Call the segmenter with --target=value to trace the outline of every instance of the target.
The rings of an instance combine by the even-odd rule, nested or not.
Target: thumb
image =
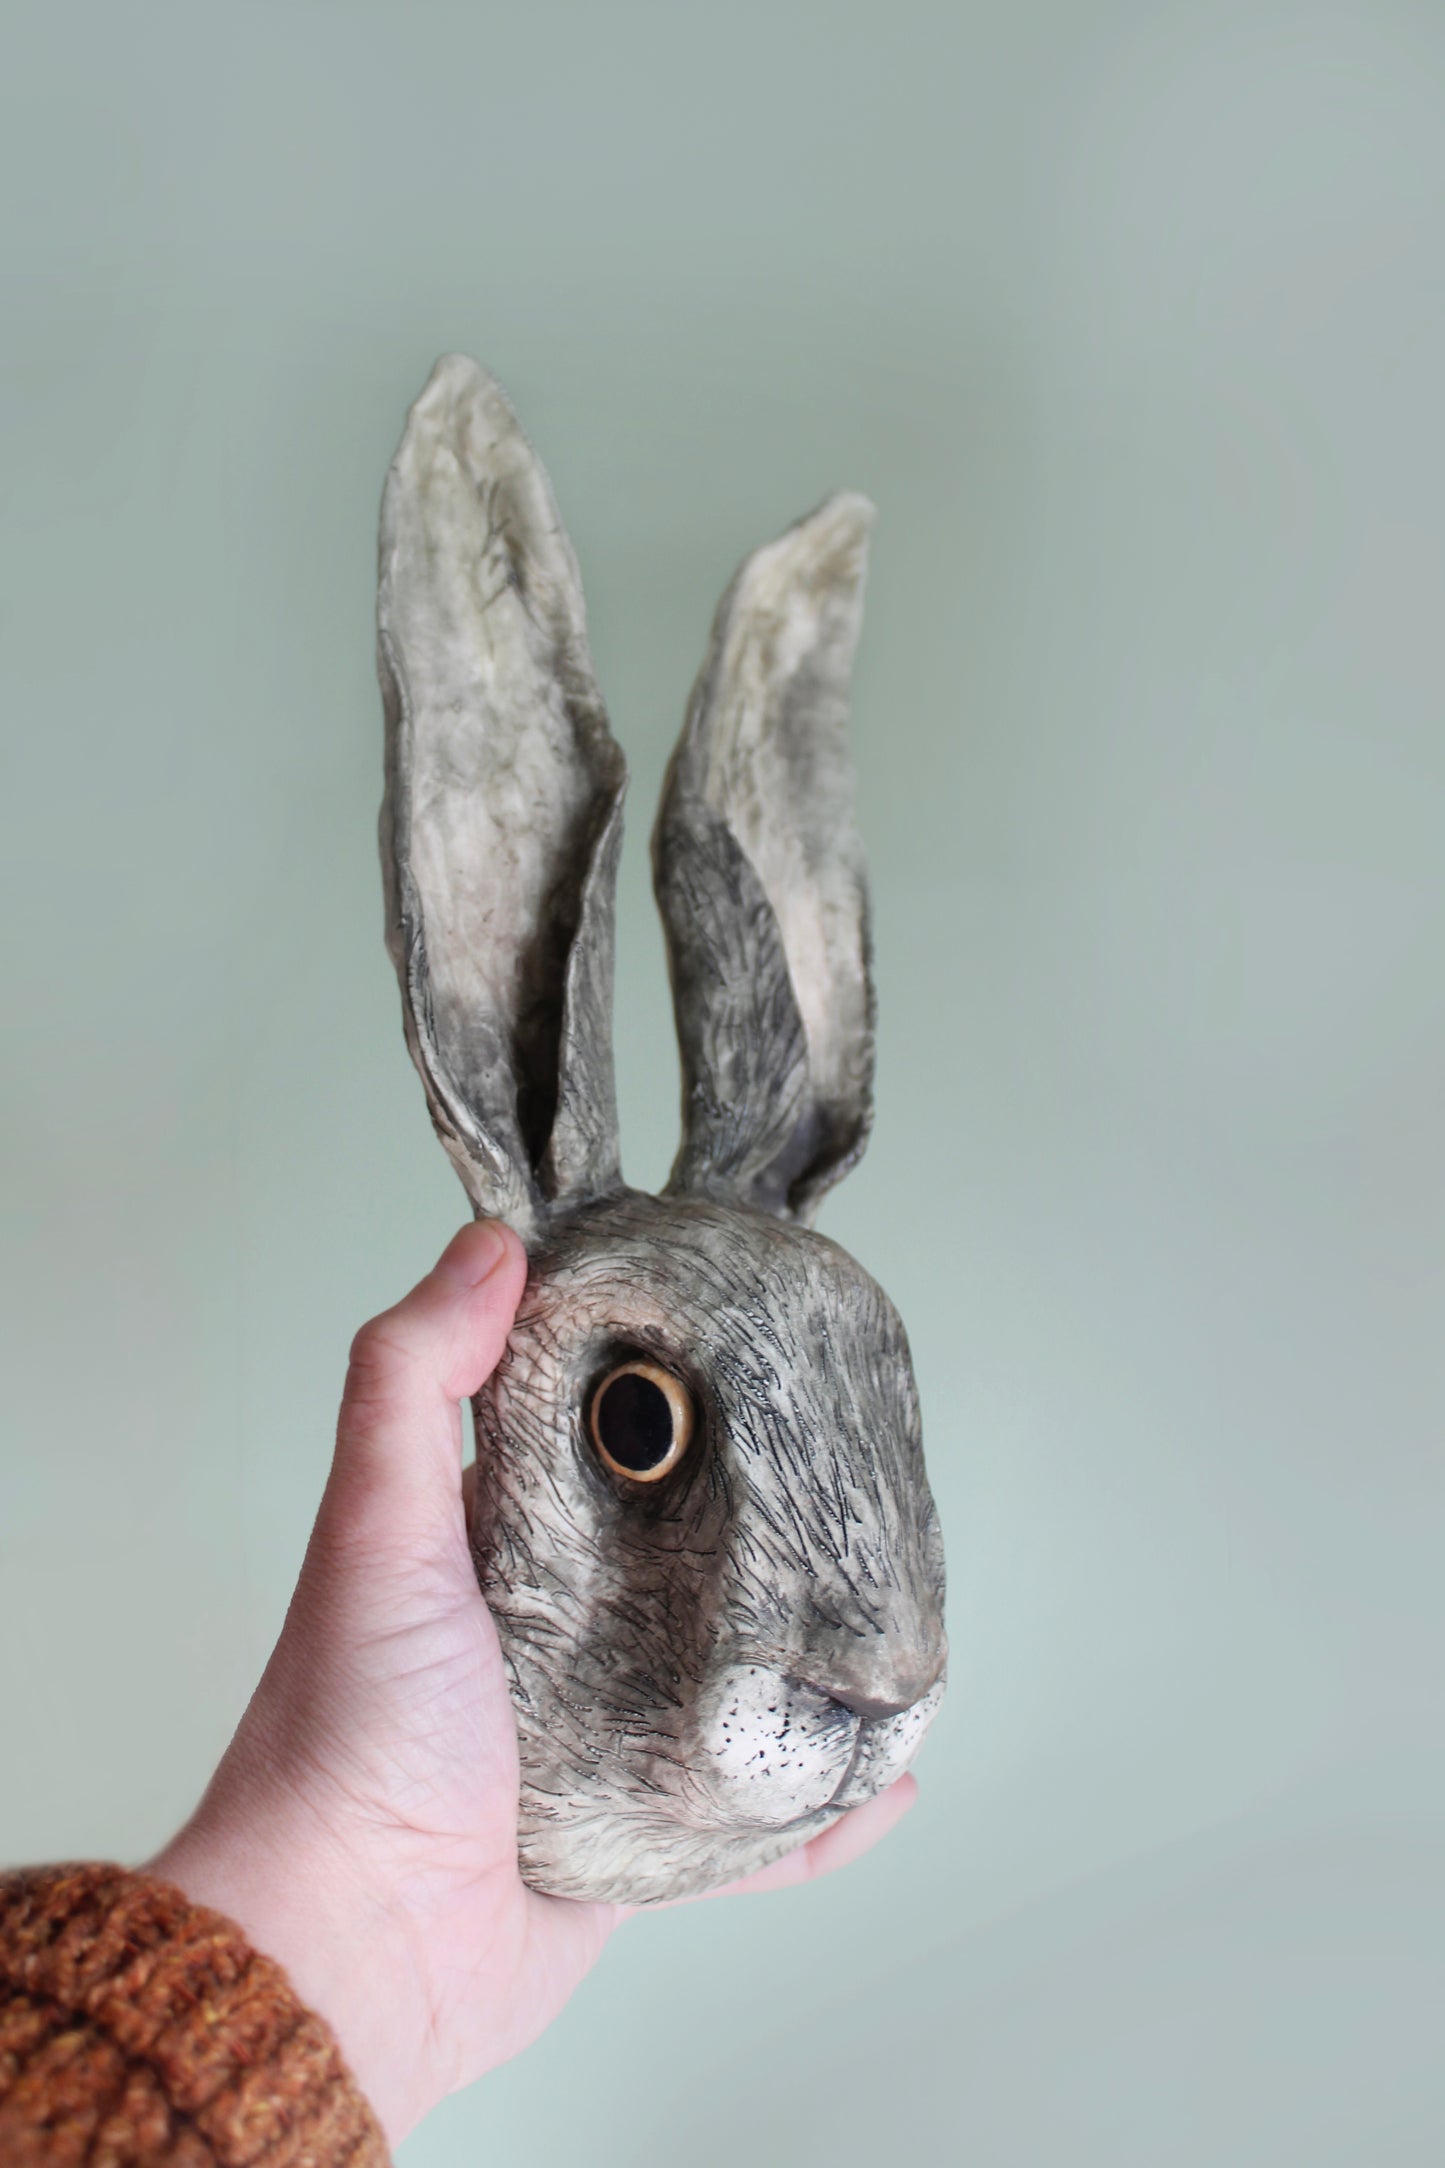
[[[417,1510],[426,1514],[442,1503],[449,1519],[455,1517],[461,1454],[461,1400],[479,1388],[499,1362],[526,1278],[526,1255],[516,1234],[496,1222],[474,1222],[460,1230],[430,1273],[400,1302],[362,1327],[352,1345],[326,1502],[352,1524],[354,1515],[404,1520],[414,1529]]]

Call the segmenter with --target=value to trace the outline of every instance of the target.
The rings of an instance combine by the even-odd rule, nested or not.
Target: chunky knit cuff
[[[280,1965],[253,1950],[236,1926],[165,1884],[114,1866],[83,1865],[23,1870],[0,1877],[0,2168],[332,2168],[384,2168],[389,2156],[380,2126],[349,2074],[329,2028],[297,1999]]]

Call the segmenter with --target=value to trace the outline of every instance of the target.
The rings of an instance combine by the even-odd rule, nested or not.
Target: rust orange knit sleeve
[[[231,1921],[190,1903],[171,1886],[112,1865],[31,1868],[0,1876],[0,2168],[305,2168],[385,2168],[389,2155],[380,2125],[352,2079],[327,2025],[297,1999],[280,1965],[254,1950]]]

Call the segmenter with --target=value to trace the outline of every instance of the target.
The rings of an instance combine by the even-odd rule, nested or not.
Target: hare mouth
[[[887,1708],[872,1716],[859,1713],[852,1750],[848,1763],[828,1803],[828,1810],[859,1804],[876,1794],[893,1776],[882,1774],[882,1765],[891,1765],[896,1757],[887,1752],[892,1739],[898,1730],[897,1718],[908,1715],[909,1711]],[[862,1783],[863,1772],[870,1769],[878,1771],[872,1782]],[[902,1762],[892,1774],[902,1774]]]
[[[864,1750],[868,1724],[866,1720],[857,1722],[852,1749],[843,1772],[831,1795],[821,1809],[797,1818],[801,1822],[815,1819],[818,1812],[830,1816],[839,1810],[850,1790]]]
[[[941,1676],[928,1691],[904,1710],[860,1721],[848,1767],[831,1797],[830,1810],[846,1810],[870,1800],[904,1774],[943,1700],[944,1681]]]

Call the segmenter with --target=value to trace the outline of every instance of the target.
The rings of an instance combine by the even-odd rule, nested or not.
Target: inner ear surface
[[[737,1199],[784,1217],[808,1219],[820,1195],[860,1156],[871,1119],[873,1008],[867,899],[845,732],[849,672],[858,630],[870,505],[863,498],[841,494],[746,560],[721,603],[666,784],[654,840],[655,886],[666,929],[684,1074],[684,1139],[670,1187]]]

